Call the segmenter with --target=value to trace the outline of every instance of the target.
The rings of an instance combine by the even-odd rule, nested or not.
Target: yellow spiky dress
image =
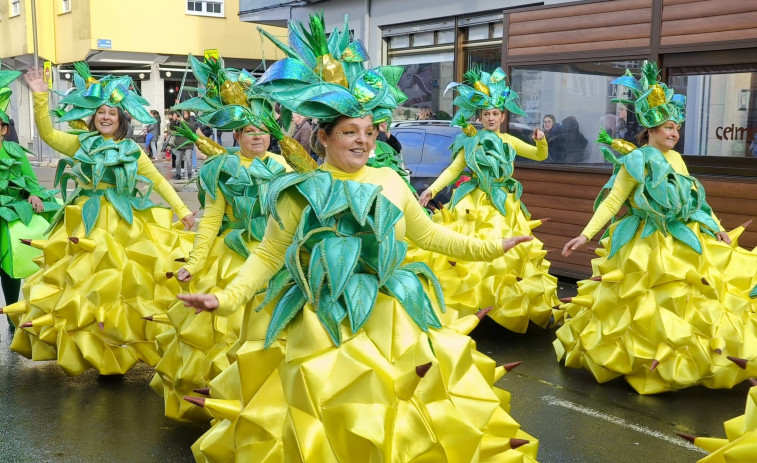
[[[180,290],[177,280],[166,277],[167,272],[175,272],[181,264],[174,260],[189,254],[195,234],[176,229],[172,223],[174,211],[153,205],[148,197],[153,185],[169,202],[180,218],[191,214],[173,189],[134,142],[127,139],[117,143],[94,132],[74,135],[54,130],[47,111],[47,93],[34,93],[35,116],[42,139],[55,149],[73,158],[62,159],[57,177],[65,191],[68,178],[78,181],[78,187],[65,198],[65,205],[53,220],[54,227],[46,241],[31,241],[31,245],[43,249],[39,271],[26,280],[22,288],[24,300],[6,308],[18,328],[11,345],[12,349],[33,360],[55,360],[68,374],[75,375],[93,367],[103,374],[123,374],[138,360],[154,365],[159,359],[156,338],[167,326],[150,323],[142,318],[164,314]],[[149,186],[144,194],[135,188],[137,180]],[[65,165],[73,166],[72,173],[64,173]]]
[[[193,248],[185,267],[193,277],[188,283],[181,283],[183,293],[213,293],[225,288],[235,277],[247,257],[258,245],[264,234],[266,221],[261,209],[265,199],[260,189],[260,183],[267,183],[284,172],[291,170],[282,156],[267,152],[260,160],[230,153],[213,157],[205,163],[199,173],[200,201],[205,207]],[[163,317],[154,322],[170,324],[171,328],[158,336],[161,358],[155,367],[156,373],[151,384],[153,388],[164,396],[166,416],[175,420],[210,421],[210,416],[205,409],[195,407],[183,400],[184,396],[208,386],[208,382],[229,366],[227,351],[239,338],[244,311],[240,310],[227,317],[219,317],[207,311],[196,315],[177,300]],[[242,223],[237,217],[250,217],[246,223]],[[262,301],[263,294],[254,298],[253,303]]]
[[[550,265],[541,241],[535,238],[530,242],[520,245],[504,256],[491,262],[467,262],[423,250],[411,245],[408,254],[408,261],[427,263],[442,283],[448,308],[445,320],[451,320],[492,306],[489,316],[507,329],[521,333],[526,332],[530,322],[545,328],[553,315],[553,307],[559,303],[556,294],[556,278],[548,274]],[[471,136],[460,134],[452,148],[458,154],[453,163],[430,188],[434,194],[458,177],[466,166],[473,172],[473,177],[459,186],[454,192],[450,203],[432,215],[432,220],[448,229],[479,239],[492,239],[534,234],[532,230],[541,224],[541,220],[530,220],[530,215],[520,200],[522,187],[512,176],[514,158],[516,154],[541,161],[547,157],[547,140],[538,140],[536,148],[506,134],[483,131]]]
[[[401,266],[407,244],[394,237],[405,232],[418,243],[444,253],[456,251],[470,258],[490,258],[502,254],[501,239],[481,243],[434,226],[399,176],[389,168],[375,169],[368,167],[349,175],[325,163],[319,171],[283,176],[271,185],[270,199],[272,218],[263,241],[225,292],[217,293],[220,313],[230,313],[251,297],[282,265],[286,265],[270,281],[263,306],[234,350],[235,362],[210,383],[210,398],[197,396],[188,400],[207,409],[214,418],[211,428],[193,446],[194,457],[201,462],[239,461],[254,462],[292,461],[333,462],[361,461],[390,462],[417,461],[452,462],[534,462],[538,441],[524,432],[509,414],[509,394],[493,385],[506,371],[475,349],[475,343],[466,334],[480,321],[476,315],[465,316],[449,327],[441,325],[424,280],[436,283],[427,266],[417,263]],[[433,293],[440,297],[438,282]]]
[[[564,359],[566,366],[588,369],[600,383],[622,376],[638,393],[651,394],[698,385],[713,388],[729,388],[747,378],[749,373],[727,358],[757,359],[757,306],[748,294],[757,282],[757,255],[738,246],[737,239],[743,227],[730,233],[732,245],[715,240],[714,234],[721,229],[706,202],[702,185],[688,173],[680,155],[672,149],[664,154],[646,145],[618,159],[605,149],[605,157],[617,166],[609,185],[612,190],[599,206],[592,220],[582,234],[590,239],[626,202],[630,212],[611,225],[596,252],[600,256],[592,261],[593,279],[579,282],[578,295],[562,306],[566,312],[566,322],[558,331],[554,345],[559,359]]]

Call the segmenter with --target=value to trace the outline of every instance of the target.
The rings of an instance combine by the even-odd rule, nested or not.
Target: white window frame
[[[13,17],[18,16],[22,13],[21,12],[20,0],[11,0],[10,3],[10,12],[9,17]]]
[[[205,16],[216,17],[225,17],[225,0],[187,0],[186,5],[186,14],[189,15]],[[208,7],[212,4],[220,4],[220,13],[212,12],[208,11]],[[190,2],[194,4],[201,4],[201,11],[189,10],[189,4]]]
[[[72,4],[72,0],[61,0],[61,13],[67,13],[71,12],[72,7],[71,2]]]

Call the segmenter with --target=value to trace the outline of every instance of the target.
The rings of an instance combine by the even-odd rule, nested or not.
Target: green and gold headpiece
[[[467,121],[480,110],[497,109],[524,116],[525,112],[520,108],[517,101],[519,97],[508,85],[507,76],[502,68],[498,67],[493,73],[484,72],[479,68],[474,68],[468,71],[464,75],[463,83],[451,82],[445,90],[445,94],[450,89],[457,89],[458,95],[452,103],[460,108],[453,118],[453,124],[463,127],[467,126]]]
[[[649,128],[657,127],[670,120],[679,124],[684,122],[685,116],[686,96],[674,93],[673,89],[668,88],[666,84],[658,81],[659,71],[656,63],[644,62],[639,80],[633,76],[631,71],[627,69],[624,75],[612,81],[612,84],[625,86],[631,91],[634,100],[614,98],[610,102],[622,103],[633,107],[638,122],[643,126]]]
[[[299,22],[289,22],[289,46],[283,43],[264,30],[258,29],[288,56],[268,68],[255,85],[273,101],[290,111],[322,121],[331,121],[341,116],[362,117],[369,115],[385,120],[392,110],[408,98],[396,87],[404,68],[393,66],[382,66],[370,69],[365,67],[369,58],[360,40],[350,40],[348,19],[346,15],[342,31],[337,28],[327,37],[325,30],[323,13],[310,16],[309,29]]]
[[[61,116],[58,121],[63,122],[82,119],[94,114],[99,107],[103,105],[120,109],[128,113],[135,119],[145,124],[154,123],[155,121],[143,106],[149,106],[149,102],[136,93],[133,89],[133,80],[127,76],[116,76],[108,75],[97,79],[91,73],[88,65],[84,62],[77,62],[73,64],[75,69],[74,78],[74,89],[59,102],[62,107],[72,107],[68,111],[58,111]]]
[[[12,92],[8,85],[21,75],[21,71],[11,70],[0,70],[0,120],[7,125],[9,122],[9,118],[5,111],[7,110]]]

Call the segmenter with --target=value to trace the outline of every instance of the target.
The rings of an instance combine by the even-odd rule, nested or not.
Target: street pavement
[[[745,383],[730,390],[712,390],[696,388],[652,396],[639,396],[621,379],[598,385],[588,371],[567,368],[557,363],[552,344],[555,328],[543,330],[532,326],[526,334],[513,334],[486,318],[472,334],[480,350],[495,359],[498,364],[523,361],[520,366],[505,375],[498,385],[511,393],[511,413],[526,431],[540,440],[539,461],[549,463],[695,462],[707,454],[675,435],[676,431],[695,435],[724,437],[722,422],[743,413],[749,384]],[[176,462],[193,461],[189,446],[208,426],[172,422],[162,415],[162,398],[148,386],[153,369],[140,364],[122,377],[101,377],[92,370],[78,377],[69,377],[53,362],[31,362],[9,350],[10,337],[5,317],[0,316],[0,416],[3,424],[0,433],[0,462]],[[180,195],[192,210],[198,209],[195,185],[175,182]],[[37,167],[40,182],[51,187],[54,167]],[[561,281],[558,292],[561,297],[574,295],[576,290],[573,282]],[[166,174],[170,169],[170,162],[157,162],[158,169]]]

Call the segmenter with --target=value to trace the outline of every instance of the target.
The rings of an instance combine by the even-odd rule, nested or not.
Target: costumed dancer
[[[33,94],[35,120],[40,136],[49,146],[67,156],[59,162],[55,181],[61,188],[65,204],[52,220],[50,237],[45,241],[32,241],[29,245],[42,249],[44,256],[40,271],[27,279],[22,289],[25,300],[6,308],[14,313],[10,317],[24,329],[17,330],[10,348],[34,360],[55,360],[68,374],[76,375],[95,367],[102,374],[123,374],[139,359],[153,365],[159,360],[155,336],[169,327],[148,322],[142,318],[165,313],[180,288],[178,281],[167,278],[166,273],[178,270],[180,264],[173,260],[188,255],[195,234],[175,229],[182,225],[188,229],[194,225],[194,217],[168,182],[134,141],[125,137],[127,126],[125,110],[142,123],[153,121],[143,106],[148,103],[133,92],[131,78],[106,76],[98,80],[91,75],[86,63],[75,63],[75,89],[60,102],[65,107],[72,107],[58,120],[73,121],[91,116],[87,131],[72,134],[54,130],[49,114],[47,86],[39,69],[32,69],[24,76]],[[154,188],[174,209],[156,206],[149,198]],[[76,182],[74,192],[67,192],[69,179]],[[173,212],[182,220],[172,227]]]
[[[433,224],[401,178],[392,169],[366,167],[373,140],[372,111],[381,107],[392,108],[406,97],[395,87],[403,69],[395,67],[365,68],[366,54],[360,42],[350,41],[348,23],[326,38],[322,16],[311,16],[309,31],[299,23],[290,23],[289,47],[277,41],[288,57],[273,64],[255,84],[286,109],[320,120],[318,139],[326,156],[320,168],[297,166],[298,172],[277,178],[269,186],[267,208],[271,215],[263,239],[230,285],[216,294],[179,295],[186,305],[227,315],[241,309],[268,283],[266,296],[257,313],[258,323],[249,330],[236,351],[236,362],[210,382],[209,397],[187,397],[188,401],[207,408],[215,419],[210,430],[192,446],[197,461],[377,461],[533,462],[538,444],[509,416],[509,394],[493,385],[506,370],[475,349],[475,343],[466,335],[480,320],[474,313],[448,328],[440,322],[436,307],[444,308],[440,286],[427,266],[421,263],[402,265],[407,247],[405,236],[420,246],[471,260],[493,260],[529,237],[482,240],[467,237]],[[434,287],[434,298],[428,296],[425,281]]]
[[[700,437],[682,433],[677,434],[711,454],[696,463],[752,463],[757,460],[757,380],[750,378],[752,386],[749,390],[743,415],[731,419],[723,422],[726,438]]]
[[[475,69],[466,72],[464,84],[452,83],[448,88],[455,88],[459,94],[453,102],[460,108],[453,118],[452,124],[463,128],[463,133],[456,138],[452,146],[453,162],[430,187],[419,196],[420,203],[425,206],[439,191],[456,180],[467,167],[472,178],[460,184],[453,194],[450,203],[433,214],[432,219],[446,228],[483,239],[501,236],[532,235],[532,229],[542,224],[542,220],[533,220],[521,200],[522,185],[512,177],[516,154],[540,162],[548,157],[548,146],[542,130],[535,129],[532,136],[537,146],[530,145],[508,134],[500,133],[500,125],[505,121],[505,111],[524,115],[517,103],[518,96],[507,84],[506,73],[498,67],[492,74]],[[559,304],[556,293],[556,278],[548,274],[550,263],[545,258],[547,252],[539,240],[535,239],[490,263],[462,261],[450,256],[435,254],[412,248],[407,255],[410,261],[428,263],[442,283],[449,311],[446,316],[452,319],[472,313],[481,308],[492,307],[489,316],[505,328],[518,333],[526,332],[530,322],[545,328],[553,317],[553,308]],[[485,129],[479,132],[467,121],[479,111]],[[559,312],[554,312],[555,318],[559,318]]]
[[[681,155],[673,149],[679,138],[680,124],[685,120],[685,98],[658,81],[658,69],[655,63],[645,63],[638,81],[629,71],[612,83],[628,88],[635,100],[615,99],[610,101],[634,105],[637,121],[647,129],[642,134],[642,147],[635,149],[619,140],[612,142],[605,134],[599,138],[624,154],[619,158],[602,146],[605,159],[614,164],[614,174],[598,196],[593,217],[582,233],[564,246],[563,255],[569,255],[592,238],[625,204],[629,212],[613,221],[600,241],[599,258],[592,260],[593,278],[579,282],[578,296],[565,300],[566,322],[558,331],[554,345],[559,359],[564,359],[566,366],[588,369],[600,383],[621,376],[639,393],[650,394],[699,385],[711,388],[730,388],[750,375],[728,358],[757,359],[757,314],[748,293],[757,281],[757,256],[736,245],[744,226],[726,234],[706,201],[704,188],[698,180],[690,176]]]
[[[207,59],[202,63],[190,55],[190,64],[203,88],[201,94],[180,104],[173,109],[196,111],[200,122],[218,129],[233,130],[240,149],[230,151],[184,127],[181,134],[197,145],[209,158],[200,169],[198,198],[205,211],[198,226],[193,248],[185,265],[175,273],[184,290],[193,293],[210,293],[226,287],[234,278],[250,252],[256,248],[263,236],[267,219],[262,213],[262,205],[265,201],[266,186],[271,180],[292,169],[283,156],[268,152],[272,136],[277,138],[283,151],[289,156],[292,146],[300,146],[291,138],[285,137],[273,117],[273,107],[260,97],[246,94],[253,80],[246,71],[224,68],[222,59]],[[227,317],[219,317],[209,312],[194,315],[178,300],[164,317],[152,320],[159,323],[170,323],[174,328],[158,336],[162,358],[157,364],[152,386],[165,397],[165,415],[172,419],[207,421],[211,418],[206,410],[184,401],[183,397],[197,389],[207,388],[209,381],[229,366],[227,351],[239,339],[244,311],[239,310]],[[260,303],[264,296],[258,295],[255,300]]]
[[[40,267],[33,261],[42,254],[41,250],[30,247],[22,243],[20,239],[37,240],[44,238],[50,216],[61,207],[55,200],[54,193],[40,186],[27,156],[30,152],[16,143],[4,139],[9,129],[9,118],[6,112],[12,92],[8,86],[22,73],[12,70],[0,70],[0,280],[6,305],[10,305],[18,302],[21,285],[21,280],[38,271]],[[11,321],[9,325],[12,331],[14,326]]]

